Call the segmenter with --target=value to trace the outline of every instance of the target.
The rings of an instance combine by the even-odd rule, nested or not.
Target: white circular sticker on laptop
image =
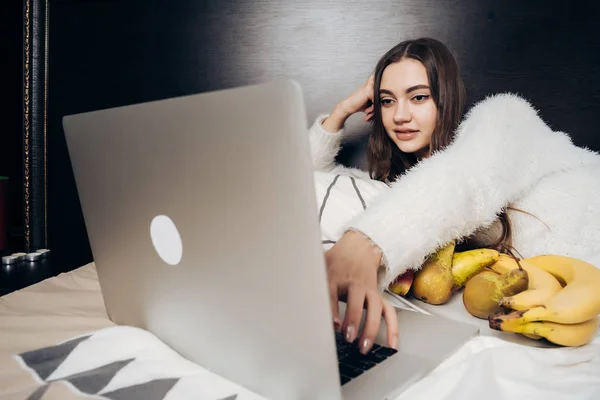
[[[162,215],[158,215],[151,221],[150,232],[152,242],[157,253],[163,261],[171,265],[176,265],[181,261],[182,255],[182,242],[181,237],[173,221],[168,216]]]

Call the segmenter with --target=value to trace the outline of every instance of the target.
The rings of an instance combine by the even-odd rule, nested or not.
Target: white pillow
[[[389,189],[385,183],[359,176],[358,174],[347,173],[325,172],[315,171],[314,177],[322,240],[324,250],[329,249],[341,237],[346,223],[369,206],[377,195]]]

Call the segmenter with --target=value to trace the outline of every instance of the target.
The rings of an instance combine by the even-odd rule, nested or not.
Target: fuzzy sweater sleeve
[[[334,133],[327,132],[322,125],[323,120],[329,115],[323,114],[318,117],[311,127],[308,132],[313,166],[316,171],[320,171],[327,172],[332,170],[336,167],[335,158],[339,151],[343,132],[343,128]]]
[[[453,239],[459,239],[471,234],[478,228],[490,225],[501,211],[544,177],[555,172],[599,161],[597,154],[573,145],[568,135],[552,131],[525,100],[510,94],[502,94],[487,98],[472,108],[459,127],[453,143],[415,166],[393,184],[389,192],[380,196],[366,211],[349,222],[346,228],[359,231],[369,237],[382,251],[385,270],[379,274],[379,290],[386,288],[393,279],[409,269],[418,270],[428,255]]]

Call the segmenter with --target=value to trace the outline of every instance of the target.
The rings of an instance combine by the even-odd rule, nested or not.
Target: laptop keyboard
[[[397,352],[395,349],[374,344],[370,352],[364,355],[360,353],[357,340],[352,343],[346,342],[341,333],[336,331],[335,335],[337,351],[339,371],[342,386],[379,363],[380,363]]]

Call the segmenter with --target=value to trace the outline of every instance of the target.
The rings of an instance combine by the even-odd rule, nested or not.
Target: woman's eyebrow
[[[423,89],[429,89],[431,88],[427,85],[423,84],[417,84],[419,85],[415,85],[406,89],[406,93],[410,93],[416,90]],[[394,95],[394,94],[391,90],[385,89],[380,89],[380,94]]]
[[[420,85],[417,85],[410,87],[406,90],[406,93],[409,93],[419,89],[430,89],[429,86],[422,84],[418,84]]]

